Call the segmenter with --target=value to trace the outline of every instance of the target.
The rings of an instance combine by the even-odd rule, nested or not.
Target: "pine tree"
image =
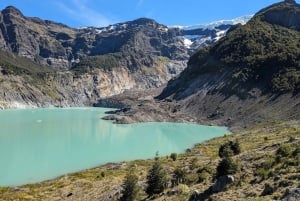
[[[136,200],[138,193],[138,187],[137,183],[138,181],[138,177],[134,174],[132,170],[130,170],[127,174],[125,178],[124,182],[122,186],[123,186],[122,195],[120,199],[120,201],[132,201]]]
[[[165,190],[167,181],[166,177],[166,173],[163,168],[160,162],[157,154],[153,165],[151,169],[149,171],[147,177],[147,184],[146,193],[150,196],[161,193]]]

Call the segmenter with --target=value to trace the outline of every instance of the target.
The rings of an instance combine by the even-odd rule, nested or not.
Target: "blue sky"
[[[279,2],[279,0],[207,0],[209,1],[201,0],[0,0],[0,10],[4,9],[7,5],[13,5],[22,11],[25,16],[37,17],[63,23],[72,27],[91,26],[105,26],[110,24],[132,20],[141,17],[148,17],[154,19],[160,23],[167,25],[188,25],[201,24],[223,19],[230,19],[244,15],[253,14],[262,8],[274,3]]]

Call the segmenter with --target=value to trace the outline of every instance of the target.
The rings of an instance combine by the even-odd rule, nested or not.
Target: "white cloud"
[[[89,7],[88,6],[88,0],[72,0],[68,1],[68,4],[64,3],[61,1],[56,1],[55,3],[58,7],[61,10],[67,14],[67,15],[83,25],[90,26],[94,26],[99,27],[106,26],[113,23],[109,20],[109,19],[100,13],[93,9]]]

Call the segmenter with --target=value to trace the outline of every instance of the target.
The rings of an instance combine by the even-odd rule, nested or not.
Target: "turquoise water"
[[[153,158],[157,150],[163,156],[175,152],[180,153],[191,147],[196,143],[215,137],[222,136],[229,131],[224,127],[203,126],[192,124],[168,123],[142,123],[127,125],[119,125],[106,121],[100,119],[108,109],[98,108],[74,108],[70,109],[40,109],[18,110],[8,110],[0,111],[0,186],[15,186],[29,183],[33,183],[53,178],[65,174],[93,167],[110,162],[118,162],[128,160]]]

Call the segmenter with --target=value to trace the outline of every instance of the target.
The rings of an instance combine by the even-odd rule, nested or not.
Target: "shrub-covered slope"
[[[294,112],[299,110],[300,72],[300,41],[299,22],[295,19],[300,19],[300,7],[298,4],[284,1],[266,8],[257,13],[246,25],[232,27],[227,36],[218,41],[216,44],[201,50],[192,56],[189,61],[188,67],[177,79],[170,81],[168,85],[159,98],[173,97],[174,99],[181,100],[182,110],[192,113],[197,116],[218,118],[218,116],[228,119],[235,119],[239,116],[244,118],[248,115],[250,116],[256,113],[251,119],[257,119],[257,117],[267,118],[272,110],[279,115],[269,115],[281,118],[291,117]],[[284,102],[292,102],[283,107]],[[279,110],[275,109],[279,106]]]

